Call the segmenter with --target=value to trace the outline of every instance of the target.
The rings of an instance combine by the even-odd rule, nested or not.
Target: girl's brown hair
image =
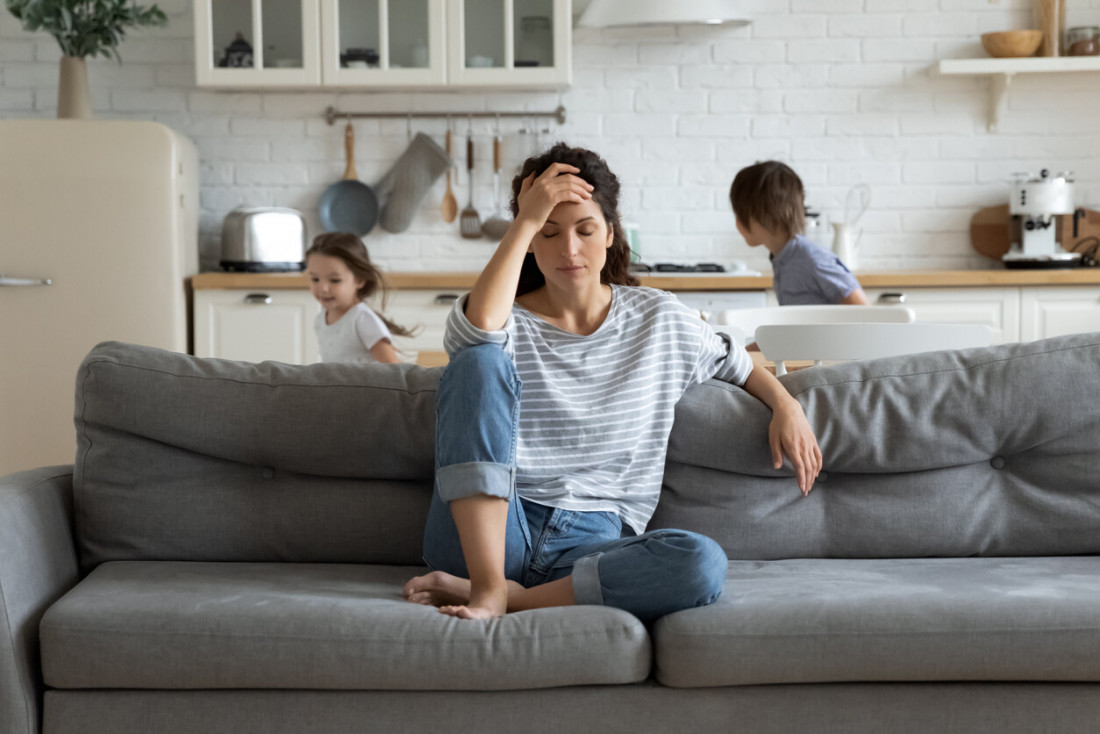
[[[337,258],[344,262],[357,280],[362,280],[363,284],[357,291],[357,296],[362,302],[377,292],[381,293],[380,302],[384,310],[386,299],[386,287],[381,271],[371,263],[366,247],[356,234],[340,232],[331,232],[318,235],[305,254],[304,261],[312,254],[317,254]],[[400,336],[412,336],[415,331],[394,323],[382,313],[375,311],[393,334]]]
[[[606,262],[600,273],[601,284],[638,285],[639,281],[629,272],[630,248],[623,232],[618,206],[620,186],[618,179],[611,171],[606,162],[594,152],[559,142],[541,155],[527,159],[512,183],[512,199],[509,207],[514,218],[518,214],[519,208],[517,199],[525,178],[531,174],[540,175],[553,163],[560,162],[574,166],[581,170],[576,175],[593,186],[592,200],[598,204],[605,220],[613,234],[612,243],[608,249]],[[528,253],[524,259],[516,295],[521,296],[545,285],[545,278],[538,267],[533,254]]]
[[[731,185],[729,196],[736,219],[747,228],[750,222],[755,222],[767,230],[783,233],[789,238],[804,231],[804,187],[799,177],[789,166],[777,161],[765,161],[745,168],[738,172]]]

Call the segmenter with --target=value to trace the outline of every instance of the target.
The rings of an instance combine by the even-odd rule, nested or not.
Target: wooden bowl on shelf
[[[1007,31],[985,33],[981,35],[981,43],[984,50],[993,58],[1031,57],[1040,49],[1043,36],[1042,32],[1038,30],[1013,30]]]

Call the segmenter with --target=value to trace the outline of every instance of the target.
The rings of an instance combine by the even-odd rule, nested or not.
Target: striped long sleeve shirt
[[[444,345],[451,356],[467,346],[488,343],[497,344],[513,357],[522,384],[516,455],[516,491],[521,498],[548,506],[577,511],[613,511],[638,534],[643,533],[659,499],[668,440],[673,422],[675,405],[689,385],[714,378],[742,386],[752,370],[752,361],[744,349],[718,334],[670,293],[645,287],[612,286],[612,303],[604,323],[591,335],[577,335],[555,327],[516,303],[503,329],[489,332],[476,328],[465,316],[466,295],[459,299],[448,319]]]

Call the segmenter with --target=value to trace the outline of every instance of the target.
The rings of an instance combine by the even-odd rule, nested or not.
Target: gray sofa
[[[101,344],[88,355],[76,379],[76,465],[37,469],[0,479],[0,732],[25,734],[412,732],[476,727],[488,731],[975,732],[1096,732],[1100,726],[1100,442],[1100,333],[1022,344],[815,368],[787,375],[783,381],[802,403],[819,437],[826,467],[810,497],[802,499],[788,470],[771,470],[765,440],[769,411],[737,388],[713,381],[690,389],[678,406],[661,503],[651,527],[676,526],[703,532],[720,541],[731,559],[727,589],[717,604],[667,616],[648,627],[621,610],[598,607],[555,608],[510,615],[487,625],[456,620],[401,600],[402,583],[419,569],[422,526],[431,491],[434,390],[440,371],[408,366],[246,364],[202,359],[118,343]]]

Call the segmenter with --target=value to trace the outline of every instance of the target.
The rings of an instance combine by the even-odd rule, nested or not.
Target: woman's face
[[[606,262],[608,249],[613,242],[613,232],[606,221],[599,205],[593,198],[581,203],[561,203],[554,208],[542,228],[532,241],[531,248],[538,266],[548,284],[563,290],[574,290],[579,286],[589,287],[594,282],[598,285],[601,272]]]

